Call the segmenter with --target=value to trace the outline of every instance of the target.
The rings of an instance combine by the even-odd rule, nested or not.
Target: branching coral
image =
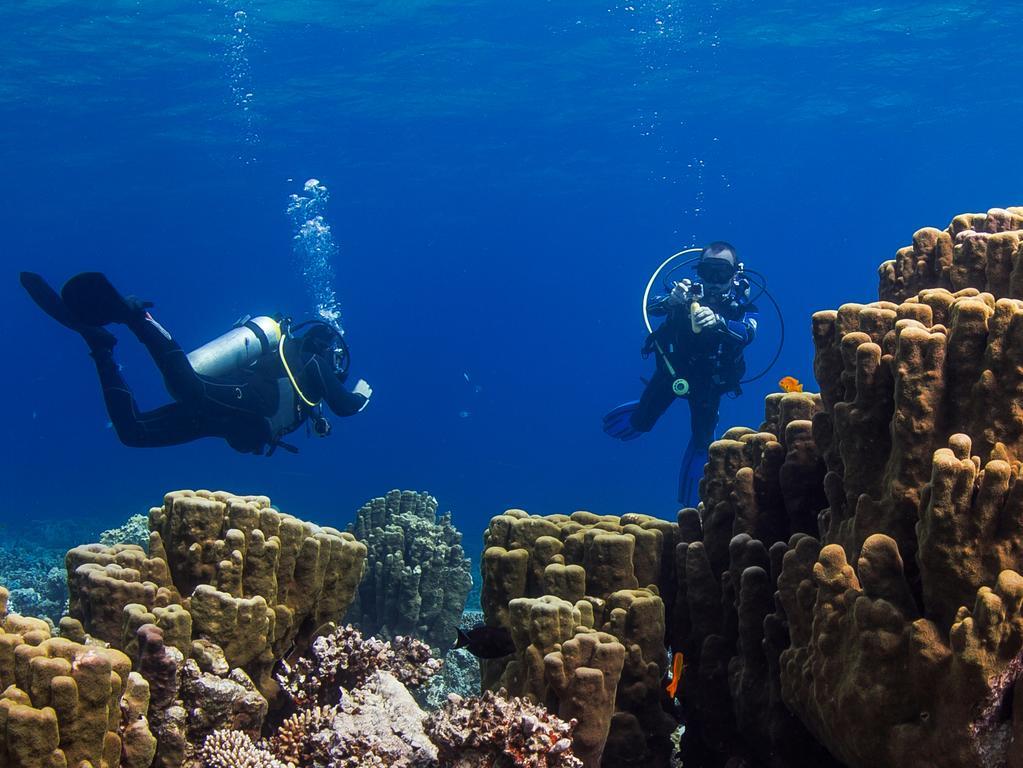
[[[572,752],[571,741],[576,721],[566,722],[522,698],[507,699],[488,690],[480,697],[464,699],[453,694],[443,707],[428,718],[425,731],[438,747],[438,756],[442,766],[454,768],[512,768],[581,768],[583,764]]]
[[[330,730],[338,713],[337,706],[312,706],[294,713],[283,721],[275,733],[267,742],[269,750],[280,759],[298,766],[308,766],[327,763],[330,759],[329,739],[323,739],[323,732]]]
[[[340,689],[351,690],[362,686],[376,670],[389,671],[405,685],[412,687],[420,685],[441,669],[442,661],[432,658],[429,646],[412,638],[396,637],[393,643],[376,638],[367,637],[349,624],[319,638],[313,641],[310,655],[301,657],[294,665],[284,664],[284,670],[277,679],[296,705],[300,707],[337,703],[340,698]]]
[[[134,544],[144,549],[148,547],[150,536],[149,520],[147,515],[141,514],[134,514],[125,523],[118,527],[100,532],[99,543],[105,546],[112,546],[118,544]]]
[[[333,768],[362,768],[366,766],[390,766],[404,768],[435,766],[436,751],[423,730],[424,714],[405,686],[421,682],[440,665],[429,657],[429,645],[413,639],[396,638],[395,645],[375,638],[365,638],[349,625],[315,641],[310,655],[299,660],[282,678],[283,686],[299,710],[286,719],[265,744],[275,757],[302,766],[329,766]]]
[[[199,756],[204,768],[295,768],[273,756],[269,751],[255,745],[247,734],[239,731],[219,730],[209,735],[203,743]]]

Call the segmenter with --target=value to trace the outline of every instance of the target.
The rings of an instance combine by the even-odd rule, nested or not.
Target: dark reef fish
[[[487,659],[501,658],[514,652],[515,648],[510,631],[504,627],[484,626],[478,626],[466,632],[458,628],[458,638],[454,648],[464,648],[470,653],[478,658]]]

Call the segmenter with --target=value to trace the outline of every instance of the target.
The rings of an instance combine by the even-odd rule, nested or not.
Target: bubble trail
[[[252,84],[251,63],[251,56],[255,43],[250,27],[251,21],[248,13],[244,9],[232,10],[236,5],[236,0],[219,0],[219,5],[228,15],[229,32],[223,36],[226,44],[224,55],[231,102],[237,118],[241,122],[243,150],[238,159],[246,165],[256,162],[253,149],[260,144],[261,138],[257,128],[257,119],[254,103],[255,96]]]
[[[335,281],[334,261],[340,252],[330,228],[323,215],[329,196],[328,188],[317,179],[310,179],[304,183],[302,194],[290,194],[286,212],[294,225],[293,253],[303,275],[307,290],[316,305],[316,315],[342,333],[340,305],[334,289]]]

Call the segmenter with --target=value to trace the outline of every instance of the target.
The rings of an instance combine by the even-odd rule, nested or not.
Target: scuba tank
[[[270,316],[258,316],[246,320],[229,331],[188,354],[187,357],[194,370],[201,375],[212,377],[219,377],[249,366],[264,355],[275,352],[280,344],[281,336],[281,325]]]

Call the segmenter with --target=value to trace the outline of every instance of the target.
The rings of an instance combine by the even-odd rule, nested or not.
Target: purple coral
[[[442,766],[504,766],[520,768],[580,768],[584,764],[572,753],[571,740],[576,721],[565,722],[542,707],[520,698],[506,699],[487,690],[481,697],[464,699],[452,693],[442,708],[427,718],[425,732],[438,748],[438,756]]]

